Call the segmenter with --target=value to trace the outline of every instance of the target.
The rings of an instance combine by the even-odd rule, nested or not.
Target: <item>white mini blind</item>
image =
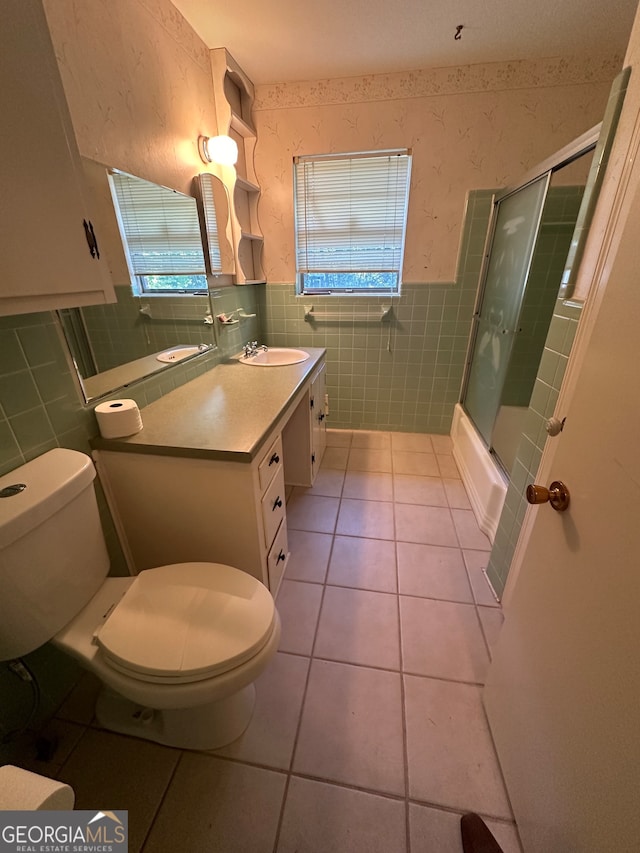
[[[132,272],[141,276],[180,275],[196,275],[205,273],[205,266],[196,201],[191,197],[122,173],[112,173],[111,178],[116,196],[121,226],[128,251]]]
[[[298,274],[323,273],[395,272],[399,281],[403,257],[409,186],[411,155],[408,150],[295,158],[296,253]]]

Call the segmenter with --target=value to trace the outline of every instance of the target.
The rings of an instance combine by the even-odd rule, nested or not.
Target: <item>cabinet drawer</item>
[[[277,530],[281,522],[285,515],[285,495],[284,474],[283,467],[279,466],[278,471],[262,499],[262,512],[264,524],[265,544],[267,548],[271,545]]]
[[[286,518],[282,522],[274,540],[267,559],[269,586],[272,595],[275,599],[289,557]]]
[[[260,492],[263,493],[278,469],[282,464],[282,442],[280,434],[273,443],[259,464],[258,471],[259,476]]]

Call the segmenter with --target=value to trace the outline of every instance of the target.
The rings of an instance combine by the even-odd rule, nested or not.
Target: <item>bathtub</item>
[[[507,488],[507,480],[478,435],[469,417],[459,403],[455,405],[451,434],[453,445],[453,454],[469,497],[476,518],[481,529],[489,538],[493,542],[505,499]]]

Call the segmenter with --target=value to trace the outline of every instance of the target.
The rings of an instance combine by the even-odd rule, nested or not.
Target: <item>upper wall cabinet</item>
[[[254,85],[224,47],[211,50],[211,58],[218,134],[231,136],[237,142],[239,154],[233,184],[229,189],[231,198],[230,211],[236,265],[235,284],[265,283],[262,263],[263,238],[258,221],[258,205],[260,190],[254,169],[254,151],[256,143],[256,132],[253,125],[252,108],[254,97]]]
[[[40,0],[3,0],[0,4],[0,114],[2,118],[0,149],[3,176],[0,197],[0,314],[7,315],[116,301],[106,263],[100,252],[100,237],[93,225],[84,185],[80,158],[44,11]]]

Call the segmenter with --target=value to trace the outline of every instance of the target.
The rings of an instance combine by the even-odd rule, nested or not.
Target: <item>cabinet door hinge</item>
[[[311,460],[312,464],[315,464],[315,453],[312,453],[311,456]]]
[[[310,399],[310,409],[313,409],[314,407],[314,399],[312,396]]]

